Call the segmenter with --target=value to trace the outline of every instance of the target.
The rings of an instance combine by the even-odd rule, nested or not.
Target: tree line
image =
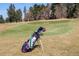
[[[46,20],[50,19],[50,20],[62,18],[79,18],[79,3],[47,3],[49,4],[44,5],[46,4],[35,4],[31,7],[30,7],[28,11],[26,8],[26,6],[24,6],[23,14],[21,10],[22,9],[16,9],[15,5],[14,4],[10,4],[9,8],[7,9],[7,13],[8,17],[4,20],[3,16],[1,14],[0,17],[0,23],[9,22],[16,22],[27,21],[40,20],[45,20],[46,18]],[[24,18],[22,18],[22,16],[24,13]]]

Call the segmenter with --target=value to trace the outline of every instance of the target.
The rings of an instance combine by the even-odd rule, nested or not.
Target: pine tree
[[[9,9],[6,10],[9,12],[7,12],[9,20],[9,22],[12,22],[16,21],[15,11],[15,7],[14,4],[10,4]]]
[[[21,9],[16,10],[15,6],[13,5],[15,4],[10,4],[9,8],[7,10],[8,17],[6,21],[11,22],[15,22],[22,21],[22,13]]]
[[[4,23],[4,19],[2,15],[0,15],[0,23]]]
[[[19,10],[16,10],[16,15],[15,13],[16,17],[16,22],[21,21],[22,21],[22,13],[21,9],[17,9]]]
[[[74,3],[71,3],[67,4],[67,18],[74,18],[74,14],[76,10],[76,4]]]
[[[51,6],[51,10],[52,10],[50,18],[53,19],[57,18],[56,17],[55,13],[56,9],[55,9],[56,7],[56,3],[52,3]]]
[[[79,18],[79,3],[75,3],[75,11],[74,16],[75,18]]]
[[[24,14],[24,18],[23,21],[26,21],[27,20],[26,15],[27,17],[26,10],[26,6],[24,6],[24,11],[23,9]]]

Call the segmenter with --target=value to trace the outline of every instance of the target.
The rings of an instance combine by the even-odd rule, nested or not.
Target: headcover
[[[40,31],[45,32],[46,31],[45,28],[41,27],[39,27],[37,31],[38,32],[42,32]]]

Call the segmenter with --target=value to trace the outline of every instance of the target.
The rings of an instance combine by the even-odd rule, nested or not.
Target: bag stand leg
[[[41,40],[39,40],[41,46],[42,52],[42,56],[45,55],[44,51],[44,47]]]

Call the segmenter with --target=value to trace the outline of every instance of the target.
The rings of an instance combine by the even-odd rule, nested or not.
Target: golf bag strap
[[[30,48],[32,48],[32,37],[31,35],[29,42],[30,40]]]

